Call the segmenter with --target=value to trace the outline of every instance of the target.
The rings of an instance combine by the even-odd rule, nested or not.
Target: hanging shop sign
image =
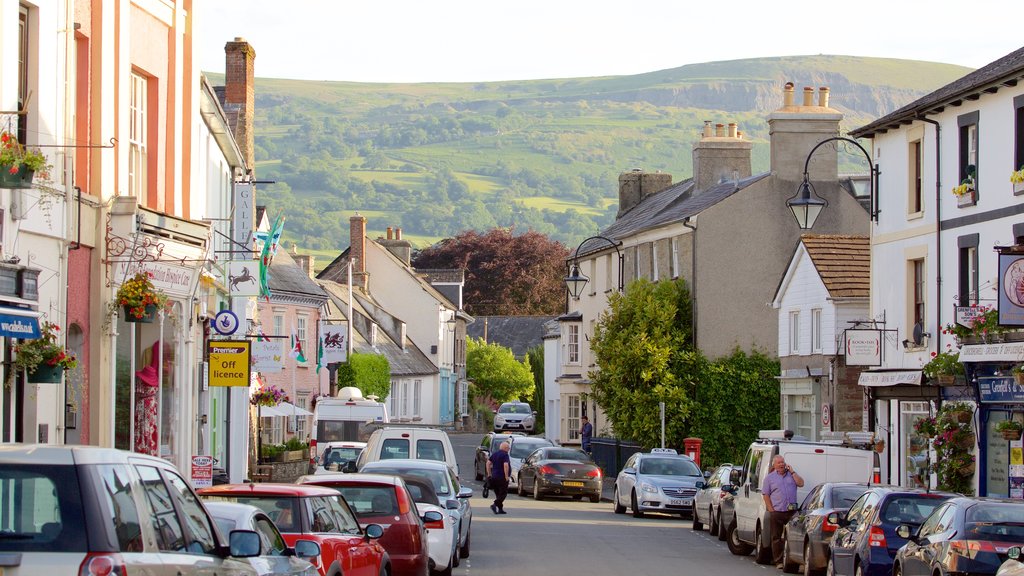
[[[347,362],[348,336],[347,323],[341,323],[343,324],[321,325],[320,329],[321,361],[323,365],[334,363]]]
[[[259,273],[259,265],[257,261],[249,259],[250,260],[241,260],[229,261],[226,263],[227,273],[227,284],[230,297],[255,297],[259,295],[259,282],[257,277]]]
[[[978,386],[979,398],[982,403],[1024,403],[1024,386],[1017,384],[1013,377],[1003,376],[998,377],[978,377]]]
[[[213,327],[219,334],[227,336],[233,335],[238,330],[239,322],[238,316],[234,314],[231,310],[220,310],[214,318]]]
[[[1024,326],[1024,255],[1003,253],[999,255],[998,294],[998,321],[1001,326]]]
[[[282,349],[282,343],[278,340],[257,340],[252,343],[252,369],[263,374],[280,372],[283,368]]]
[[[251,358],[249,341],[210,340],[208,344],[209,370],[209,385],[225,387],[248,387],[250,383],[250,370]]]
[[[875,329],[847,329],[845,333],[845,360],[847,366],[880,366],[882,362],[881,354],[882,346],[882,331]]]

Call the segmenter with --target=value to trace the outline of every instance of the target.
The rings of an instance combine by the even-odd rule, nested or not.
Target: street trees
[[[778,427],[778,388],[774,378],[778,373],[778,363],[759,352],[746,353],[738,350],[726,357],[712,362],[692,346],[691,296],[683,280],[652,282],[639,280],[630,284],[625,294],[611,294],[609,312],[600,319],[590,344],[599,371],[591,373],[592,392],[620,437],[632,439],[646,446],[660,445],[659,402],[666,402],[666,443],[681,447],[683,438],[693,436],[703,438],[702,463],[714,463],[737,459],[743,454],[742,447],[756,437],[758,429]]]
[[[467,378],[472,381],[480,395],[487,396],[498,403],[520,399],[528,400],[533,396],[534,380],[530,366],[525,362],[520,362],[516,360],[511,350],[501,345],[484,343],[482,339],[468,338],[467,343]]]

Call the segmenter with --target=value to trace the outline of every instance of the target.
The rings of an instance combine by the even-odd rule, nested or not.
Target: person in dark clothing
[[[510,443],[506,441],[500,445],[500,449],[491,455],[487,463],[487,475],[491,489],[494,493],[495,497],[493,504],[490,507],[493,513],[498,514],[506,514],[503,508],[503,504],[507,494],[510,475],[510,460],[509,455],[510,447]]]
[[[582,450],[588,454],[591,454],[591,440],[593,432],[593,427],[586,415],[581,416],[582,423],[580,433]]]

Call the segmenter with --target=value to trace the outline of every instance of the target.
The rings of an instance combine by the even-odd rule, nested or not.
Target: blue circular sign
[[[239,318],[230,310],[223,310],[218,312],[214,319],[213,327],[220,335],[231,335],[235,333],[239,326]]]

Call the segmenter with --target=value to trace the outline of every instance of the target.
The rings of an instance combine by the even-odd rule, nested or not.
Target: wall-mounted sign
[[[982,403],[1024,403],[1024,387],[1016,383],[1013,377],[978,377],[978,384],[979,398]]]
[[[998,320],[1000,325],[1009,326],[1024,326],[1024,255],[1014,254],[999,254],[998,293]]]
[[[880,366],[882,362],[881,352],[882,348],[882,331],[875,329],[849,329],[844,332],[845,346],[845,360],[847,366]]]
[[[239,319],[231,310],[222,310],[214,317],[213,327],[220,335],[232,335],[238,330],[239,324]]]
[[[209,370],[209,386],[237,387],[248,387],[250,383],[250,341],[210,340],[208,344]]]
[[[968,328],[972,327],[973,320],[982,315],[981,307],[976,305],[972,306],[959,306],[955,307],[955,322],[960,325]]]
[[[252,342],[252,370],[263,373],[274,373],[279,372],[283,369],[282,348],[282,344],[280,340],[260,340]]]

